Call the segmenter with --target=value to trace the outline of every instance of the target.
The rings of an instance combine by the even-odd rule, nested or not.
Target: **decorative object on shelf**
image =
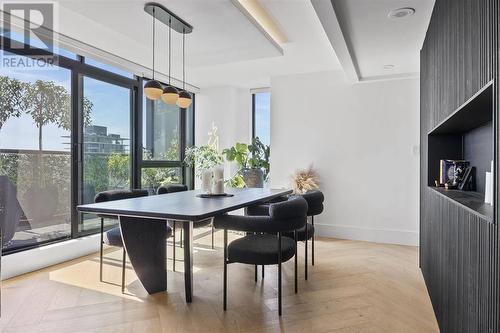
[[[470,162],[463,160],[440,160],[440,184],[443,184],[447,189],[457,188],[461,182],[466,169],[469,167]]]
[[[475,185],[475,167],[470,166],[466,168],[464,173],[458,185],[458,189],[460,190],[467,191],[475,191],[476,186]]]
[[[486,172],[485,179],[485,203],[490,204],[492,204],[493,189],[492,188],[492,173],[490,172]]]
[[[163,92],[163,88],[159,81],[155,80],[155,38],[156,12],[156,8],[153,7],[152,10],[153,23],[152,36],[153,40],[152,47],[152,65],[153,71],[152,80],[147,81],[144,87],[144,92],[147,98],[152,100],[156,100],[160,98]]]
[[[159,3],[150,2],[145,4],[144,11],[153,16],[153,79],[147,82],[144,87],[144,92],[147,98],[154,100],[161,98],[162,101],[168,104],[175,104],[182,108],[188,108],[192,102],[191,94],[185,89],[185,35],[191,33],[193,29],[192,26]],[[164,89],[159,81],[155,80],[155,23],[157,19],[169,27],[169,49],[168,54],[169,60],[168,64],[169,70],[169,83]],[[183,88],[179,91],[178,89],[171,85],[171,30],[173,29],[182,34],[183,40]]]
[[[175,105],[178,100],[179,96],[179,92],[177,88],[171,85],[171,29],[172,31],[171,24],[171,18],[168,25],[169,26],[168,37],[168,45],[169,43],[168,50],[168,80],[169,78],[168,85],[163,89],[163,93],[161,97],[162,101],[166,103],[166,104]]]
[[[292,185],[294,194],[301,194],[305,193],[310,190],[318,189],[320,185],[320,177],[317,171],[314,169],[312,164],[306,169],[302,169],[296,170],[294,174],[291,176],[292,180]]]
[[[255,137],[250,145],[243,143],[237,143],[232,147],[223,150],[223,153],[228,161],[234,161],[238,164],[239,169],[229,182],[229,185],[233,187],[242,187],[263,188],[265,179],[266,181],[269,174],[270,163],[269,165],[270,147],[262,143],[258,137]]]
[[[493,199],[494,193],[493,195],[494,189],[494,163],[495,162],[491,161],[491,167],[490,172],[486,172],[485,177],[485,203],[492,205],[494,204]]]

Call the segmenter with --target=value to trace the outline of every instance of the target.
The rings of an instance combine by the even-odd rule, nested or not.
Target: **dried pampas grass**
[[[296,170],[294,174],[291,176],[292,182],[293,190],[295,194],[301,194],[306,192],[309,190],[318,189],[320,184],[320,178],[318,173],[311,164],[307,169],[302,169]]]

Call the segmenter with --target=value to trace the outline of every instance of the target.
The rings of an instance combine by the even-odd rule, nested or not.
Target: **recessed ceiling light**
[[[387,64],[383,66],[383,68],[388,70],[390,69],[394,69],[395,67],[395,65],[391,64]]]
[[[388,17],[392,19],[397,19],[402,18],[413,15],[415,13],[415,9],[410,7],[403,7],[405,8],[401,8],[393,10],[392,10],[388,13]]]

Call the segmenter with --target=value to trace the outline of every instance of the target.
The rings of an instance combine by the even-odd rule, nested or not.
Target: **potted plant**
[[[184,161],[187,166],[195,167],[195,173],[196,177],[202,180],[202,189],[208,193],[211,193],[212,189],[212,180],[213,172],[216,168],[220,168],[224,161],[223,155],[218,151],[214,145],[206,145],[202,146],[194,146],[186,148]]]
[[[255,137],[250,145],[242,143],[236,143],[233,147],[222,150],[228,161],[234,161],[239,165],[239,169],[235,176],[230,180],[229,185],[237,187],[241,187],[245,186],[250,187],[258,187],[262,188],[265,180],[267,180],[269,172],[269,165],[270,147],[263,144],[258,137]]]

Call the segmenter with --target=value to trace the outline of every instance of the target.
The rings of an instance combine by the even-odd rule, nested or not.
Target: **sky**
[[[108,133],[118,134],[125,138],[130,138],[130,93],[128,89],[90,78],[84,76],[84,96],[90,100],[93,104],[91,119],[93,125],[99,125],[108,127]],[[20,118],[12,117],[5,123],[0,131],[0,148],[7,149],[38,149],[38,129],[29,115],[23,114]],[[71,85],[71,71],[63,68],[51,69],[14,69],[0,66],[0,75],[7,76],[26,82],[34,82],[38,80],[54,81],[57,85],[64,86],[69,93]],[[62,136],[69,136],[70,133],[52,124],[43,127],[43,149],[50,150],[67,151],[69,139]]]
[[[270,100],[271,96],[270,92],[265,92],[261,93],[255,93],[255,136],[259,138],[264,145],[270,145]]]

